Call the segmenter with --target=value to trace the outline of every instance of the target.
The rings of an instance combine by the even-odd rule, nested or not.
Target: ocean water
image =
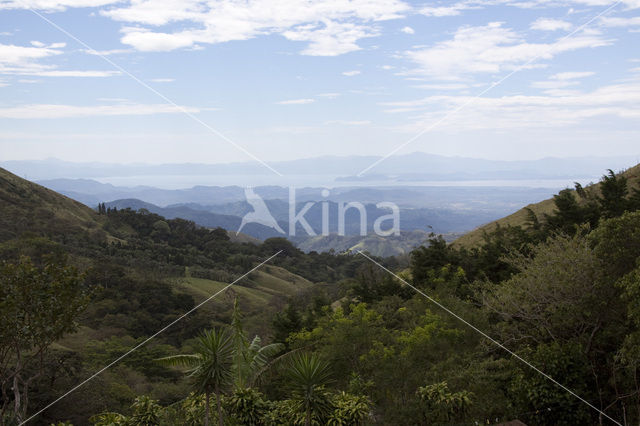
[[[351,181],[335,180],[339,176],[325,175],[299,175],[279,176],[275,174],[253,175],[246,175],[154,175],[132,176],[97,177],[89,178],[104,183],[108,183],[118,186],[148,186],[167,189],[177,189],[190,188],[196,186],[229,186],[252,187],[271,185],[285,187],[322,187],[326,188],[347,187],[427,186],[434,187],[510,187],[562,189],[568,187],[573,188],[575,181],[584,185],[599,181],[599,177],[580,177],[561,179],[522,179],[500,180],[439,180],[417,181],[402,181],[390,179]]]

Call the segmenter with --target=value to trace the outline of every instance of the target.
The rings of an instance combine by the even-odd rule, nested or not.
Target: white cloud
[[[595,72],[588,71],[585,71],[581,72],[564,72],[555,74],[549,78],[556,80],[572,80],[584,78],[595,75]]]
[[[557,127],[576,125],[597,117],[601,120],[609,118],[627,119],[637,122],[640,117],[640,79],[627,83],[604,86],[590,92],[567,92],[562,95],[530,96],[520,95],[496,97],[486,97],[476,98],[469,96],[438,95],[410,101],[390,102],[382,105],[389,107],[386,112],[394,113],[413,111],[421,111],[412,125],[402,131],[416,131],[440,120],[450,111],[451,115],[439,125],[437,129],[454,132],[473,130],[491,130]],[[464,105],[462,109],[454,111]]]
[[[442,17],[459,16],[463,11],[478,9],[483,9],[494,6],[507,6],[525,9],[533,9],[556,8],[560,6],[567,6],[574,5],[577,7],[604,7],[611,6],[613,2],[609,0],[464,0],[456,2],[447,2],[442,5],[430,5],[424,7],[418,12],[426,16],[433,17]],[[640,8],[640,0],[622,0],[621,3],[628,10]]]
[[[124,104],[89,106],[83,106],[56,104],[33,104],[20,106],[0,108],[0,118],[11,119],[48,119],[71,118],[98,116],[117,116],[148,115],[172,113],[184,113],[182,112],[196,113],[200,110],[192,107],[178,107],[166,104]]]
[[[499,21],[481,27],[462,27],[458,29],[452,39],[437,43],[433,46],[409,51],[405,53],[406,57],[417,64],[417,68],[410,73],[444,80],[458,80],[464,77],[478,73],[494,73],[525,68],[532,68],[541,66],[533,63],[538,60],[550,59],[561,53],[577,49],[590,48],[609,45],[611,41],[603,38],[600,34],[594,31],[584,31],[570,38],[564,38],[552,43],[529,43],[512,29],[506,28]]]
[[[361,71],[357,70],[349,70],[351,71],[346,71],[342,72],[342,75],[350,77],[355,76],[361,74]]]
[[[406,34],[411,34],[411,35],[415,33],[414,29],[408,26],[404,26],[400,31]]]
[[[0,74],[26,75],[48,77],[107,77],[121,74],[119,71],[98,71],[88,70],[84,71],[76,70],[59,70],[56,66],[40,64],[38,61],[60,55],[64,53],[61,49],[66,43],[54,43],[48,46],[40,42],[32,41],[31,43],[34,47],[0,44]]]
[[[388,65],[382,65],[381,68],[385,70],[390,70],[395,68],[394,66]]]
[[[193,46],[198,39],[189,32],[177,33],[173,34],[153,32],[145,29],[131,28],[126,28],[122,31],[126,34],[121,38],[121,42],[132,46],[139,51],[151,52],[158,51],[169,51],[181,48]]]
[[[48,71],[44,70],[42,71],[24,72],[23,75],[29,75],[45,77],[108,77],[120,75],[122,73],[119,71],[98,71],[62,70],[54,70]]]
[[[139,0],[129,4],[101,11],[102,14],[118,21],[127,22],[136,26],[123,28],[122,42],[142,51],[166,51],[206,44],[220,43],[235,40],[246,40],[260,35],[279,34],[290,40],[307,42],[308,46],[300,53],[317,56],[334,56],[361,49],[357,43],[361,39],[380,35],[375,22],[399,18],[412,9],[409,5],[399,0],[295,0],[284,2],[275,2],[271,0],[231,0],[216,2],[193,0],[174,1],[156,0]],[[179,21],[181,29],[175,32],[156,31],[150,28],[162,26]]]
[[[150,80],[150,81],[157,83],[166,83],[173,82],[176,80],[172,78],[155,78]]]
[[[0,65],[24,65],[34,60],[62,54],[63,52],[54,48],[44,47],[44,45],[37,47],[29,47],[13,45],[0,44]]]
[[[633,17],[626,18],[620,17],[605,17],[600,20],[601,24],[608,27],[621,27],[640,26],[640,16]]]
[[[530,86],[534,88],[545,89],[545,93],[552,95],[571,95],[576,93],[563,90],[569,87],[576,86],[580,84],[579,80],[596,74],[593,72],[587,71],[585,72],[563,72],[552,75],[548,80],[533,82]]]
[[[534,30],[547,31],[553,31],[562,30],[567,31],[569,30],[574,26],[569,22],[557,19],[547,18],[539,18],[531,24],[530,28]]]
[[[277,104],[282,105],[297,105],[310,104],[315,102],[315,99],[309,98],[305,98],[303,99],[299,99],[285,100],[277,102]]]
[[[361,49],[357,43],[360,39],[378,36],[379,34],[378,30],[364,25],[359,25],[351,23],[344,23],[326,22],[323,29],[313,25],[307,25],[298,27],[292,30],[283,32],[282,35],[288,39],[294,41],[305,41],[309,42],[308,47],[301,52],[303,55],[318,56],[336,56]]]
[[[0,2],[0,9],[30,9],[52,11],[63,11],[68,8],[89,7],[99,7],[120,2],[120,0],[4,0]]]
[[[474,8],[466,3],[459,2],[461,3],[452,4],[447,6],[426,6],[421,9],[420,13],[426,16],[435,17],[441,17],[456,16],[460,14],[463,10]]]

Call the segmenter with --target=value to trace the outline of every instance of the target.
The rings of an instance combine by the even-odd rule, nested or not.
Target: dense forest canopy
[[[0,317],[1,424],[14,425],[29,419],[35,424],[114,425],[190,425],[391,424],[395,425],[494,424],[518,419],[527,424],[638,424],[640,417],[640,193],[623,175],[611,172],[596,186],[562,191],[553,198],[553,210],[540,215],[531,209],[522,224],[494,227],[476,246],[451,245],[434,235],[408,258],[372,258],[399,278],[357,253],[304,253],[284,238],[272,238],[261,244],[232,243],[223,229],[206,229],[181,219],[169,220],[146,211],[108,209],[102,206],[94,212],[54,193],[5,173],[0,176]],[[225,292],[146,343],[146,339],[279,251],[270,262],[248,274]],[[518,355],[514,357],[423,296],[423,292]],[[63,399],[56,399],[123,355],[128,355]],[[565,390],[535,369],[562,383]]]

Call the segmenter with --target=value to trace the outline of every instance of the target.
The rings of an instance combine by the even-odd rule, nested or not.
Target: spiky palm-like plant
[[[158,359],[158,361],[167,366],[173,366],[186,367],[188,376],[192,379],[195,392],[205,395],[205,426],[210,426],[210,397],[213,392],[216,397],[219,425],[223,426],[224,422],[221,401],[221,394],[230,387],[233,382],[233,371],[234,351],[232,335],[227,330],[221,329],[212,329],[204,332],[197,340],[196,353],[192,354],[178,355]]]
[[[325,416],[331,409],[331,402],[323,387],[332,381],[330,364],[326,361],[322,359],[316,354],[299,353],[293,356],[286,371],[289,381],[289,385],[292,391],[292,399],[300,409],[304,411],[305,419],[305,425],[310,426],[312,415],[316,415],[320,417]]]

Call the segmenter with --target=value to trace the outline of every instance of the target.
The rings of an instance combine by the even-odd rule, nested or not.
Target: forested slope
[[[453,243],[455,246],[468,248],[477,246],[481,243],[483,234],[493,232],[497,227],[520,226],[527,226],[530,220],[532,211],[537,216],[542,217],[546,214],[551,214],[556,207],[552,198],[538,203],[531,204],[510,215],[482,226],[457,238]],[[632,190],[640,187],[640,165],[637,165],[622,172],[621,175],[628,179],[629,188]],[[600,194],[600,183],[595,183],[584,188],[585,191],[593,196]],[[578,196],[576,189],[569,189],[574,194]],[[579,202],[585,201],[582,197],[578,197]]]

